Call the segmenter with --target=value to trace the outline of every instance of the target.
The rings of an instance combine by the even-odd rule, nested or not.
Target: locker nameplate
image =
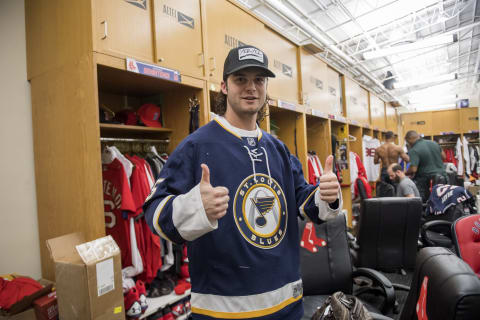
[[[172,81],[177,82],[181,82],[181,76],[179,71],[158,66],[136,61],[136,60],[127,57],[126,62],[127,71],[133,72],[153,77]]]
[[[279,100],[278,101],[278,107],[285,109],[287,109],[293,111],[297,111],[297,109],[296,105],[293,104],[285,101]]]

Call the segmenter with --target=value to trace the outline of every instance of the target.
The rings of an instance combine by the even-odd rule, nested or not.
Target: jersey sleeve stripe
[[[169,195],[164,199],[160,202],[155,211],[153,219],[153,223],[155,230],[159,236],[160,235],[163,238],[169,241],[173,242],[166,235],[161,228],[159,222],[160,216],[162,212],[163,209],[168,202],[168,201],[174,197],[173,195]]]
[[[318,187],[314,189],[302,204],[299,209],[300,213],[303,217],[307,218],[307,216],[304,209],[306,204],[307,204],[318,189],[320,187]]]

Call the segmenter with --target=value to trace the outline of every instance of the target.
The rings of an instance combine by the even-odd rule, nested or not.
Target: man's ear
[[[226,82],[224,81],[222,81],[221,84],[221,90],[223,94],[227,95],[228,91],[228,87]]]

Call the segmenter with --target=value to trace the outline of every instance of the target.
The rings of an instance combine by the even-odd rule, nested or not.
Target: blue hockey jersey
[[[193,319],[300,319],[303,313],[302,299],[302,285],[299,270],[299,237],[297,223],[297,214],[305,215],[317,223],[335,216],[341,208],[341,194],[334,210],[327,203],[320,200],[315,187],[306,183],[299,160],[291,155],[284,144],[259,128],[255,132],[242,130],[232,127],[224,118],[219,117],[199,129],[185,139],[170,156],[144,206],[145,215],[151,229],[160,236],[176,243],[187,242],[190,274],[192,282],[191,304]],[[199,184],[202,173],[201,166],[202,162],[210,168],[210,181],[213,187],[222,186],[228,188],[230,199],[226,215],[214,223],[207,219],[200,195]]]

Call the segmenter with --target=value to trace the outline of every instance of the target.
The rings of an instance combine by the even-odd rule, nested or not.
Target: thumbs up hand
[[[333,156],[329,155],[326,160],[325,164],[324,173],[320,176],[319,187],[320,199],[329,203],[332,203],[336,201],[338,197],[338,193],[340,188],[337,177],[333,172]]]
[[[207,217],[211,223],[221,218],[225,215],[228,208],[229,196],[228,197],[229,191],[226,187],[213,187],[210,183],[210,172],[208,166],[204,164],[201,164],[202,171],[202,175],[200,183],[200,192],[202,201]]]

